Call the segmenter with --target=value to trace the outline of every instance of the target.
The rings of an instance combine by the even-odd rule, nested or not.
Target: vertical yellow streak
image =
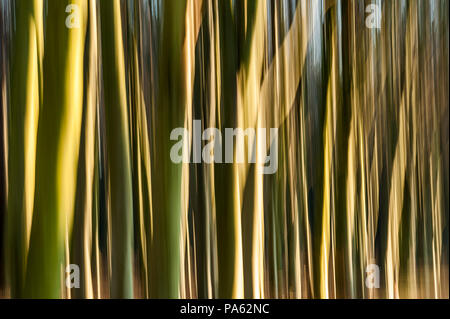
[[[293,197],[294,209],[294,220],[293,218],[295,237],[294,235],[295,244],[294,242],[295,248],[294,262],[295,268],[295,285],[294,298],[298,299],[302,299],[302,287],[304,283],[302,283],[302,268],[303,264],[301,258],[300,236],[299,221],[299,213],[300,215],[298,204],[298,199],[297,192],[299,191],[296,187],[295,192]]]
[[[216,211],[215,194],[214,171],[214,165],[205,165],[205,183],[208,187],[205,187],[206,193],[208,212],[206,216],[206,245],[207,249],[206,253],[207,263],[207,297],[212,298],[216,293],[214,285],[217,281],[217,235],[214,227],[210,225],[216,225]],[[206,2],[205,4],[207,12],[206,14],[208,22],[210,39],[212,46],[209,56],[211,68],[208,74],[209,82],[211,86],[211,93],[209,101],[209,113],[210,111],[209,127],[218,127],[216,123],[216,111],[220,102],[218,92],[220,92],[220,74],[220,60],[216,59],[216,53],[219,49],[219,45],[216,36],[218,26],[217,17],[213,12],[214,3]]]
[[[434,298],[440,298],[441,275],[441,262],[442,240],[442,233],[443,229],[442,225],[441,214],[442,209],[441,205],[442,201],[441,196],[441,188],[440,159],[434,160],[436,161],[431,160],[432,165],[430,165],[430,176],[432,179],[435,171],[437,180],[431,183],[432,190],[431,191],[433,199],[432,200],[432,227],[434,235],[432,241],[432,249],[433,271],[433,282]],[[437,162],[438,167],[434,167],[433,162]]]
[[[38,50],[37,33],[39,32],[34,23],[34,21],[30,22],[29,65],[27,77],[26,107],[25,112],[25,170],[25,214],[26,218],[25,222],[26,240],[26,251],[28,251],[31,229],[34,199],[35,177],[35,164],[36,152],[37,130],[39,111],[39,101],[40,97],[39,90],[39,69]]]
[[[406,85],[401,93],[401,98],[399,108],[398,125],[399,127],[398,138],[392,170],[391,185],[389,196],[389,208],[388,231],[386,259],[386,286],[388,298],[401,298],[399,289],[400,261],[400,237],[399,233],[401,222],[404,199],[404,192],[408,156],[410,156],[410,152],[409,147],[410,143],[409,120],[409,113],[413,113],[416,105],[416,100],[409,100],[411,95],[416,89],[416,81],[418,74],[418,60],[416,56],[418,52],[417,44],[418,26],[416,14],[417,12],[416,3],[412,3],[409,10],[408,17],[407,31],[405,38],[408,48],[406,51],[405,64],[406,73],[405,80]]]
[[[321,250],[320,255],[320,271],[321,275],[320,292],[320,298],[329,298],[328,285],[328,280],[329,272],[328,268],[330,248],[330,197],[329,199],[330,193],[330,170],[331,152],[331,148],[329,138],[329,123],[327,118],[327,129],[325,145],[324,152],[325,150],[324,173],[324,188],[322,224]]]
[[[360,234],[360,246],[361,252],[359,255],[360,262],[362,266],[359,270],[358,274],[361,278],[365,278],[365,269],[364,265],[368,265],[372,263],[371,262],[372,255],[369,249],[368,217],[367,215],[368,213],[366,202],[367,195],[366,184],[366,179],[367,175],[366,172],[365,149],[365,140],[363,136],[363,129],[361,124],[363,121],[359,119],[359,159],[361,172],[360,176],[361,180],[360,205],[360,210],[359,210],[361,217],[359,220]],[[365,296],[365,281],[363,280],[361,288],[364,298]]]
[[[137,72],[136,77],[136,81],[138,89],[138,124],[137,122],[139,141],[139,151],[143,154],[137,158],[139,158],[139,170],[142,170],[142,162],[143,164],[146,178],[144,182],[140,172],[139,174],[139,187],[142,188],[142,184],[145,183],[147,188],[147,194],[149,202],[149,209],[150,229],[144,230],[145,225],[142,219],[141,234],[143,230],[151,243],[153,236],[153,205],[152,194],[151,171],[151,166],[150,143],[148,133],[148,117],[142,90],[143,89]],[[139,68],[137,56],[135,59],[136,63],[135,68],[137,71]],[[145,254],[148,254],[148,248],[145,243],[146,250]],[[142,195],[142,189],[140,189],[138,194]],[[143,262],[147,263],[146,256]],[[140,217],[144,218],[144,216]]]
[[[320,259],[320,298],[329,298],[329,272],[328,265],[329,267],[330,244],[330,229],[331,195],[332,179],[331,181],[332,159],[332,136],[333,132],[332,107],[332,95],[334,83],[330,80],[328,84],[327,97],[326,115],[324,143],[324,175],[323,192],[322,225],[322,229]],[[333,62],[332,70],[332,74],[334,74],[334,64]]]
[[[255,174],[255,186],[254,201],[255,205],[254,212],[253,230],[252,257],[252,268],[253,298],[264,298],[264,269],[263,265],[264,261],[264,212],[263,203],[264,199],[263,194],[263,175],[257,172]],[[260,132],[256,129],[256,152],[257,156],[256,167],[263,165],[266,148],[266,145],[262,145],[262,136],[260,136]],[[257,127],[261,127],[261,117],[259,117],[257,122],[259,122]]]
[[[40,89],[39,94],[40,98],[40,102],[42,102],[43,96],[43,72],[42,72],[44,53],[44,0],[34,0],[34,20],[36,31],[36,36],[37,54],[39,65],[39,87]]]
[[[65,228],[66,224],[72,225],[75,189],[76,185],[76,176],[81,126],[83,99],[83,84],[83,65],[84,43],[85,27],[77,29],[72,29],[68,36],[67,65],[71,65],[71,72],[66,72],[65,85],[65,111],[62,118],[61,133],[58,150],[57,173],[57,181],[59,192],[59,198],[64,199],[58,202],[58,212],[65,212],[65,217],[60,221],[62,222],[61,229]],[[82,26],[86,26],[87,1],[80,0],[74,2],[79,6],[82,17],[80,17]],[[71,229],[66,229],[69,233]]]
[[[143,155],[144,169],[146,173],[146,180],[144,181],[147,185],[147,189],[149,202],[149,209],[150,229],[146,231],[146,236],[149,237],[147,242],[151,242],[153,239],[153,206],[151,176],[151,163],[150,148],[150,144],[148,136],[147,115],[145,105],[141,102],[140,111],[140,124],[141,132],[140,130],[141,141],[142,145],[141,146]],[[146,248],[146,255],[148,252],[149,247]],[[141,92],[141,101],[143,101],[142,92]],[[147,269],[148,267],[147,263],[146,265]]]
[[[89,77],[87,87],[85,135],[86,139],[85,146],[85,168],[86,194],[84,206],[84,232],[83,230],[84,275],[85,297],[90,299],[94,297],[93,292],[91,257],[92,247],[92,233],[93,193],[94,177],[95,155],[95,139],[96,135],[95,128],[97,108],[97,94],[98,72],[97,57],[98,59],[97,44],[97,23],[96,2],[92,0],[89,4],[90,34],[89,71]]]
[[[355,117],[352,117],[350,128],[348,147],[348,173],[346,187],[347,188],[346,193],[347,194],[346,205],[347,212],[346,221],[347,225],[346,242],[347,258],[346,262],[350,280],[351,294],[353,294],[354,286],[354,278],[353,243],[355,232],[355,226],[356,204],[355,198],[357,195],[358,189],[357,191],[356,170],[357,170],[356,163],[357,156],[356,151],[356,133],[355,131],[356,121]]]
[[[403,97],[400,106],[399,126],[400,124],[398,143],[396,149],[392,172],[391,186],[389,200],[389,209],[388,232],[387,246],[386,267],[386,280],[388,296],[390,299],[399,297],[398,285],[399,281],[399,247],[400,243],[399,238],[399,230],[402,210],[405,178],[407,149],[406,148],[407,143],[406,136],[406,107]]]
[[[243,105],[237,109],[238,126],[245,129],[249,127],[263,127],[265,124],[265,118],[264,113],[259,113],[260,83],[261,78],[264,54],[264,43],[266,36],[266,1],[258,1],[256,11],[256,20],[251,41],[249,62],[238,72],[238,105]],[[263,233],[263,178],[262,174],[258,173],[259,166],[263,164],[263,158],[262,154],[265,154],[266,146],[261,144],[262,138],[256,130],[256,135],[248,137],[241,149],[236,149],[236,153],[244,154],[244,158],[248,158],[252,155],[248,153],[248,145],[256,145],[257,159],[255,174],[254,210],[252,248],[251,256],[252,264],[252,289],[254,298],[262,298],[264,289],[263,272]],[[243,198],[243,193],[247,179],[248,170],[250,166],[247,164],[237,165],[237,178],[239,181],[239,198]],[[240,237],[242,237],[241,228],[237,228]],[[238,207],[243,207],[241,202]],[[247,6],[245,2],[245,11]],[[239,217],[239,225],[241,216]],[[242,244],[242,240],[238,242]]]
[[[185,37],[183,47],[183,60],[184,74],[185,104],[184,127],[188,129],[189,135],[189,140],[184,143],[190,143],[192,136],[192,106],[195,71],[195,46],[197,41],[200,28],[202,4],[202,1],[197,1],[189,0],[186,5],[185,28]],[[189,198],[189,163],[182,163],[181,192],[181,216],[180,239],[180,253],[181,269],[186,269],[186,255],[186,246],[189,246],[187,218]],[[182,296],[186,294],[187,288],[187,283],[193,280],[190,278],[185,279],[185,271],[180,271],[180,291]]]
[[[68,40],[68,49],[67,64],[73,67],[72,72],[67,72],[65,80],[65,111],[62,118],[61,132],[58,149],[57,172],[57,180],[59,196],[58,211],[64,214],[60,221],[65,224],[59,229],[64,229],[65,249],[65,260],[69,261],[69,238],[72,232],[75,197],[77,182],[78,155],[79,151],[83,103],[83,64],[85,28],[87,19],[87,1],[80,3],[76,3],[81,7],[80,12],[84,15],[80,17],[83,28],[75,28],[69,33]],[[90,278],[90,254],[86,265],[86,259],[84,260],[86,269],[83,279]],[[70,288],[66,287],[66,297],[71,298]],[[88,116],[88,124],[94,121],[92,118],[92,110]],[[84,280],[88,285],[87,289],[92,290],[91,284],[90,280]],[[85,160],[87,165],[89,165],[87,157],[90,150],[86,149],[86,156]],[[86,200],[92,196],[92,191],[86,193]],[[93,130],[91,130],[86,138],[93,137]],[[84,240],[83,243],[88,252],[90,248]],[[86,222],[90,224],[92,218],[87,218]],[[91,233],[90,229],[85,232],[86,235]],[[90,168],[86,165],[86,172]],[[88,189],[92,187],[87,183]],[[85,214],[87,207],[85,202]],[[90,145],[86,143],[86,148]]]
[[[329,268],[330,260],[330,253],[333,258],[334,254],[331,244],[331,217],[333,209],[334,194],[333,189],[334,185],[333,170],[333,153],[334,119],[334,114],[337,107],[337,100],[338,74],[337,70],[338,64],[336,42],[337,44],[336,32],[336,28],[332,28],[331,42],[332,46],[331,51],[331,66],[330,75],[328,81],[326,101],[326,115],[324,129],[324,162],[323,191],[322,224],[322,231],[320,253],[320,298],[330,298],[330,293],[329,289],[330,281],[330,272]]]
[[[293,106],[300,80],[307,53],[307,47],[313,31],[307,22],[308,18],[307,7],[308,2],[304,0],[300,0],[298,4],[294,15],[291,28],[282,41],[282,45],[277,50],[269,69],[265,73],[263,82],[260,88],[259,106],[260,112],[266,114],[266,127],[278,127],[275,118],[279,123],[283,123]],[[277,25],[279,23],[275,17],[275,43],[278,43],[279,32]],[[282,116],[274,116],[276,111]],[[285,97],[278,100],[279,95]]]
[[[140,121],[141,114],[140,109],[141,107],[139,102],[138,109],[139,107],[138,113],[137,136],[138,142],[136,148],[137,165],[138,185],[138,206],[139,212],[140,244],[142,248],[142,259],[144,271],[144,275],[145,287],[144,296],[148,297],[148,282],[147,247],[145,221],[144,217],[143,198],[143,191],[142,186],[143,182],[142,178],[141,149],[141,145],[140,145],[142,138],[141,133],[142,131],[140,126],[141,120]]]
[[[222,73],[222,69],[220,57],[221,55],[220,36],[219,31],[220,33],[219,23],[218,4],[215,0],[214,11],[214,34],[215,42],[214,53],[216,64],[215,62],[216,78],[217,81],[216,86],[216,91],[217,103],[216,107],[219,111],[221,107],[220,99],[221,95],[221,91],[222,83],[221,85]],[[221,112],[218,112],[217,116],[218,120],[217,127],[221,128],[222,126]]]
[[[239,177],[238,170],[238,165],[233,164],[233,175],[234,179],[233,184],[234,184],[235,196],[233,197],[234,203],[233,202],[234,208],[233,210],[235,215],[234,220],[235,220],[234,227],[236,236],[235,239],[235,262],[234,269],[235,267],[232,294],[232,298],[237,299],[244,298],[244,282],[243,259],[242,234],[241,211],[241,193]]]
[[[143,297],[148,298],[148,251],[149,247],[147,246],[148,236],[152,237],[152,209],[150,173],[150,158],[147,125],[147,119],[145,103],[143,96],[141,80],[140,81],[138,46],[139,40],[134,33],[132,41],[132,54],[134,89],[133,93],[136,105],[135,128],[135,133],[137,142],[134,151],[136,153],[137,177],[138,208],[140,244],[141,248],[144,277],[144,286]],[[148,196],[150,211],[150,236],[147,232],[147,228],[144,209],[144,200],[143,186],[145,182],[148,191],[146,195]],[[144,182],[142,173],[144,170],[146,174]]]
[[[313,260],[312,243],[311,237],[312,237],[310,226],[309,216],[308,211],[309,204],[308,199],[308,191],[306,182],[301,183],[303,187],[302,191],[304,200],[303,209],[305,221],[306,235],[307,244],[306,242],[307,252],[307,263],[309,272],[308,273],[309,282],[311,287],[315,287],[314,286],[313,265],[312,267]],[[300,121],[300,127],[301,149],[301,165],[302,175],[305,180],[307,175],[306,170],[306,143],[305,120],[305,116],[303,112],[301,112]],[[304,101],[302,98],[301,106]]]
[[[218,1],[204,3],[208,3],[209,32],[211,36],[212,49],[210,53],[211,63],[212,67],[210,71],[210,79],[212,83],[212,93],[210,99],[210,109],[211,113],[210,120],[210,127],[216,127],[221,128],[222,124],[220,112],[221,104],[221,65],[220,54],[221,50],[219,38],[219,30]],[[214,165],[207,165],[209,185],[209,193],[211,198],[210,203],[210,214],[207,221],[208,233],[208,240],[207,244],[208,250],[207,254],[208,260],[207,264],[208,268],[208,298],[217,296],[219,292],[217,284],[219,280],[218,253],[218,239],[217,228],[211,225],[217,225],[216,204],[215,176]]]

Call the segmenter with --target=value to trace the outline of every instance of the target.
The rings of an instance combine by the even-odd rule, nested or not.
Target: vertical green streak
[[[235,245],[237,236],[235,228],[234,195],[235,197],[233,179],[234,173],[233,164],[228,164],[224,163],[215,166],[214,176],[215,186],[217,226],[218,274],[219,283],[218,290],[218,298],[232,298],[234,285],[236,256]],[[224,1],[220,1],[216,8],[219,14],[219,24],[220,46],[221,52],[220,61],[222,68],[221,89],[222,93],[221,100],[221,109],[219,109],[221,119],[222,135],[224,132],[224,128],[231,128],[236,126],[236,98],[237,94],[236,73],[238,65],[238,58],[236,55],[236,35],[232,13],[231,3]]]
[[[133,209],[129,131],[128,124],[128,111],[126,99],[125,73],[120,4],[119,0],[112,1],[100,1],[101,22],[102,54],[106,123],[106,145],[108,156],[110,190],[109,195],[111,215],[112,272],[111,293],[111,298],[133,298],[132,268],[133,256]]]
[[[8,169],[9,181],[8,190],[9,196],[6,234],[7,238],[7,258],[9,262],[8,273],[10,279],[11,297],[22,297],[26,263],[27,244],[26,199],[26,168],[26,121],[28,112],[32,112],[39,106],[32,103],[39,103],[35,96],[29,96],[37,93],[31,86],[37,82],[37,73],[34,67],[37,62],[37,54],[32,49],[36,40],[35,15],[40,13],[34,12],[35,5],[33,1],[15,1],[16,23],[17,27],[13,42],[11,78],[11,106],[9,111],[8,154]]]
[[[134,289],[138,293],[137,298],[148,297],[147,245],[147,241],[150,231],[150,227],[146,227],[146,220],[150,215],[149,206],[150,202],[146,191],[146,177],[144,163],[150,159],[144,151],[142,146],[148,135],[148,131],[142,128],[143,121],[147,121],[145,113],[145,105],[142,101],[142,88],[140,80],[139,66],[142,64],[139,53],[140,48],[139,44],[140,34],[140,3],[133,3],[133,7],[127,6],[127,15],[129,19],[127,31],[128,49],[128,57],[127,55],[128,68],[127,83],[130,94],[129,96],[131,148],[133,197],[134,239],[135,237],[134,248],[136,251],[136,255],[135,259],[136,281],[139,286]]]
[[[149,263],[150,271],[150,296],[160,298],[179,298],[180,264],[181,189],[182,165],[173,163],[170,158],[170,148],[171,144],[170,135],[171,130],[178,127],[184,127],[184,119],[186,99],[185,77],[183,63],[183,44],[185,36],[185,17],[186,1],[165,1],[163,11],[163,31],[159,56],[159,92],[157,109],[155,111],[154,145],[152,165],[152,182],[155,186],[154,190],[153,237]]]
[[[20,23],[17,24],[17,29],[13,46],[14,50],[11,77],[11,104],[9,126],[9,130],[8,175],[12,177],[9,183],[8,209],[7,236],[7,259],[9,263],[8,275],[10,279],[11,297],[21,296],[25,270],[26,256],[25,203],[24,192],[25,180],[25,127],[26,94],[22,94],[26,89],[28,70],[29,50],[28,50],[30,22],[32,13],[32,3],[25,2],[16,2],[16,18]]]

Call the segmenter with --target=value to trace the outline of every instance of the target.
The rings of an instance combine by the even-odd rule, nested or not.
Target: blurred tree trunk
[[[106,144],[109,181],[109,208],[111,212],[111,260],[112,264],[111,283],[111,298],[133,298],[133,206],[131,172],[130,144],[129,131],[129,117],[127,103],[125,80],[125,67],[122,26],[121,6],[119,0],[112,1],[100,1],[102,55],[105,111],[106,119]]]
[[[43,90],[43,105],[41,109],[37,137],[36,166],[36,193],[34,203],[34,209],[26,274],[26,279],[24,295],[28,297],[57,298],[61,296],[61,285],[65,284],[64,243],[71,231],[74,207],[78,156],[82,117],[83,95],[83,59],[87,12],[87,0],[70,1],[78,7],[80,27],[68,29],[65,24],[66,16],[65,11],[69,1],[54,1],[48,8],[45,42],[45,54],[43,64],[43,80],[45,84]]]
[[[177,164],[172,162],[170,158],[170,134],[172,129],[185,126],[185,120],[187,97],[187,88],[185,84],[187,70],[183,60],[183,46],[185,39],[186,0],[179,1],[165,1],[163,9],[163,20],[161,44],[159,54],[159,75],[157,105],[155,112],[154,131],[154,146],[151,171],[152,175],[153,203],[153,236],[149,262],[150,272],[150,296],[160,298],[178,298],[180,294],[179,287],[181,269],[180,264],[180,233],[182,205],[182,163]]]
[[[11,81],[11,106],[9,110],[9,130],[8,171],[9,181],[8,188],[7,243],[8,277],[10,278],[11,294],[14,298],[23,296],[26,262],[30,232],[34,194],[35,172],[36,138],[40,96],[40,70],[42,66],[41,56],[42,52],[42,26],[43,4],[42,0],[32,1],[14,1],[17,27],[16,33],[13,37],[12,52]]]
[[[87,38],[90,42],[86,44],[88,54],[87,83],[85,84],[86,92],[84,103],[82,128],[79,154],[77,184],[73,231],[71,240],[70,259],[70,263],[80,265],[80,289],[71,289],[71,297],[80,298],[94,298],[93,285],[92,270],[94,266],[91,259],[93,248],[93,242],[94,226],[93,224],[95,207],[94,190],[94,176],[95,164],[98,159],[96,155],[97,137],[97,126],[98,84],[98,77],[97,20],[97,0],[89,0],[89,29],[87,32]]]

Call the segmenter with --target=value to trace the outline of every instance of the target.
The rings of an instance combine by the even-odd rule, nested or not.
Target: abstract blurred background
[[[0,0],[0,298],[449,298],[449,1],[445,0],[175,0]],[[170,131],[181,126],[192,132],[193,120],[202,120],[202,128],[278,128],[278,171],[272,175],[259,174],[252,163],[172,163]],[[79,265],[80,288],[67,286],[67,265]],[[372,6],[380,9],[379,26],[368,27]],[[245,139],[245,148],[234,147],[235,156],[261,138],[260,134]],[[379,286],[367,285],[368,276],[378,275]]]

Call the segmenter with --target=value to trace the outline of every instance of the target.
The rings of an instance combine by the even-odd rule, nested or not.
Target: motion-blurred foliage
[[[217,298],[449,298],[449,2],[445,0],[279,0],[169,0],[0,0],[0,297],[91,298]],[[193,120],[201,120],[204,128],[278,128],[278,171],[272,175],[260,175],[252,163],[173,163],[170,159],[170,130],[183,126],[191,132]],[[66,285],[66,265],[80,265],[81,287],[69,289]],[[380,268],[380,289],[366,287],[367,267],[375,263]],[[372,3],[381,9],[381,28],[369,28],[366,23]],[[234,153],[247,152],[249,144],[262,148],[260,132],[239,147],[234,143]],[[76,29],[65,26],[72,13],[79,19]]]

